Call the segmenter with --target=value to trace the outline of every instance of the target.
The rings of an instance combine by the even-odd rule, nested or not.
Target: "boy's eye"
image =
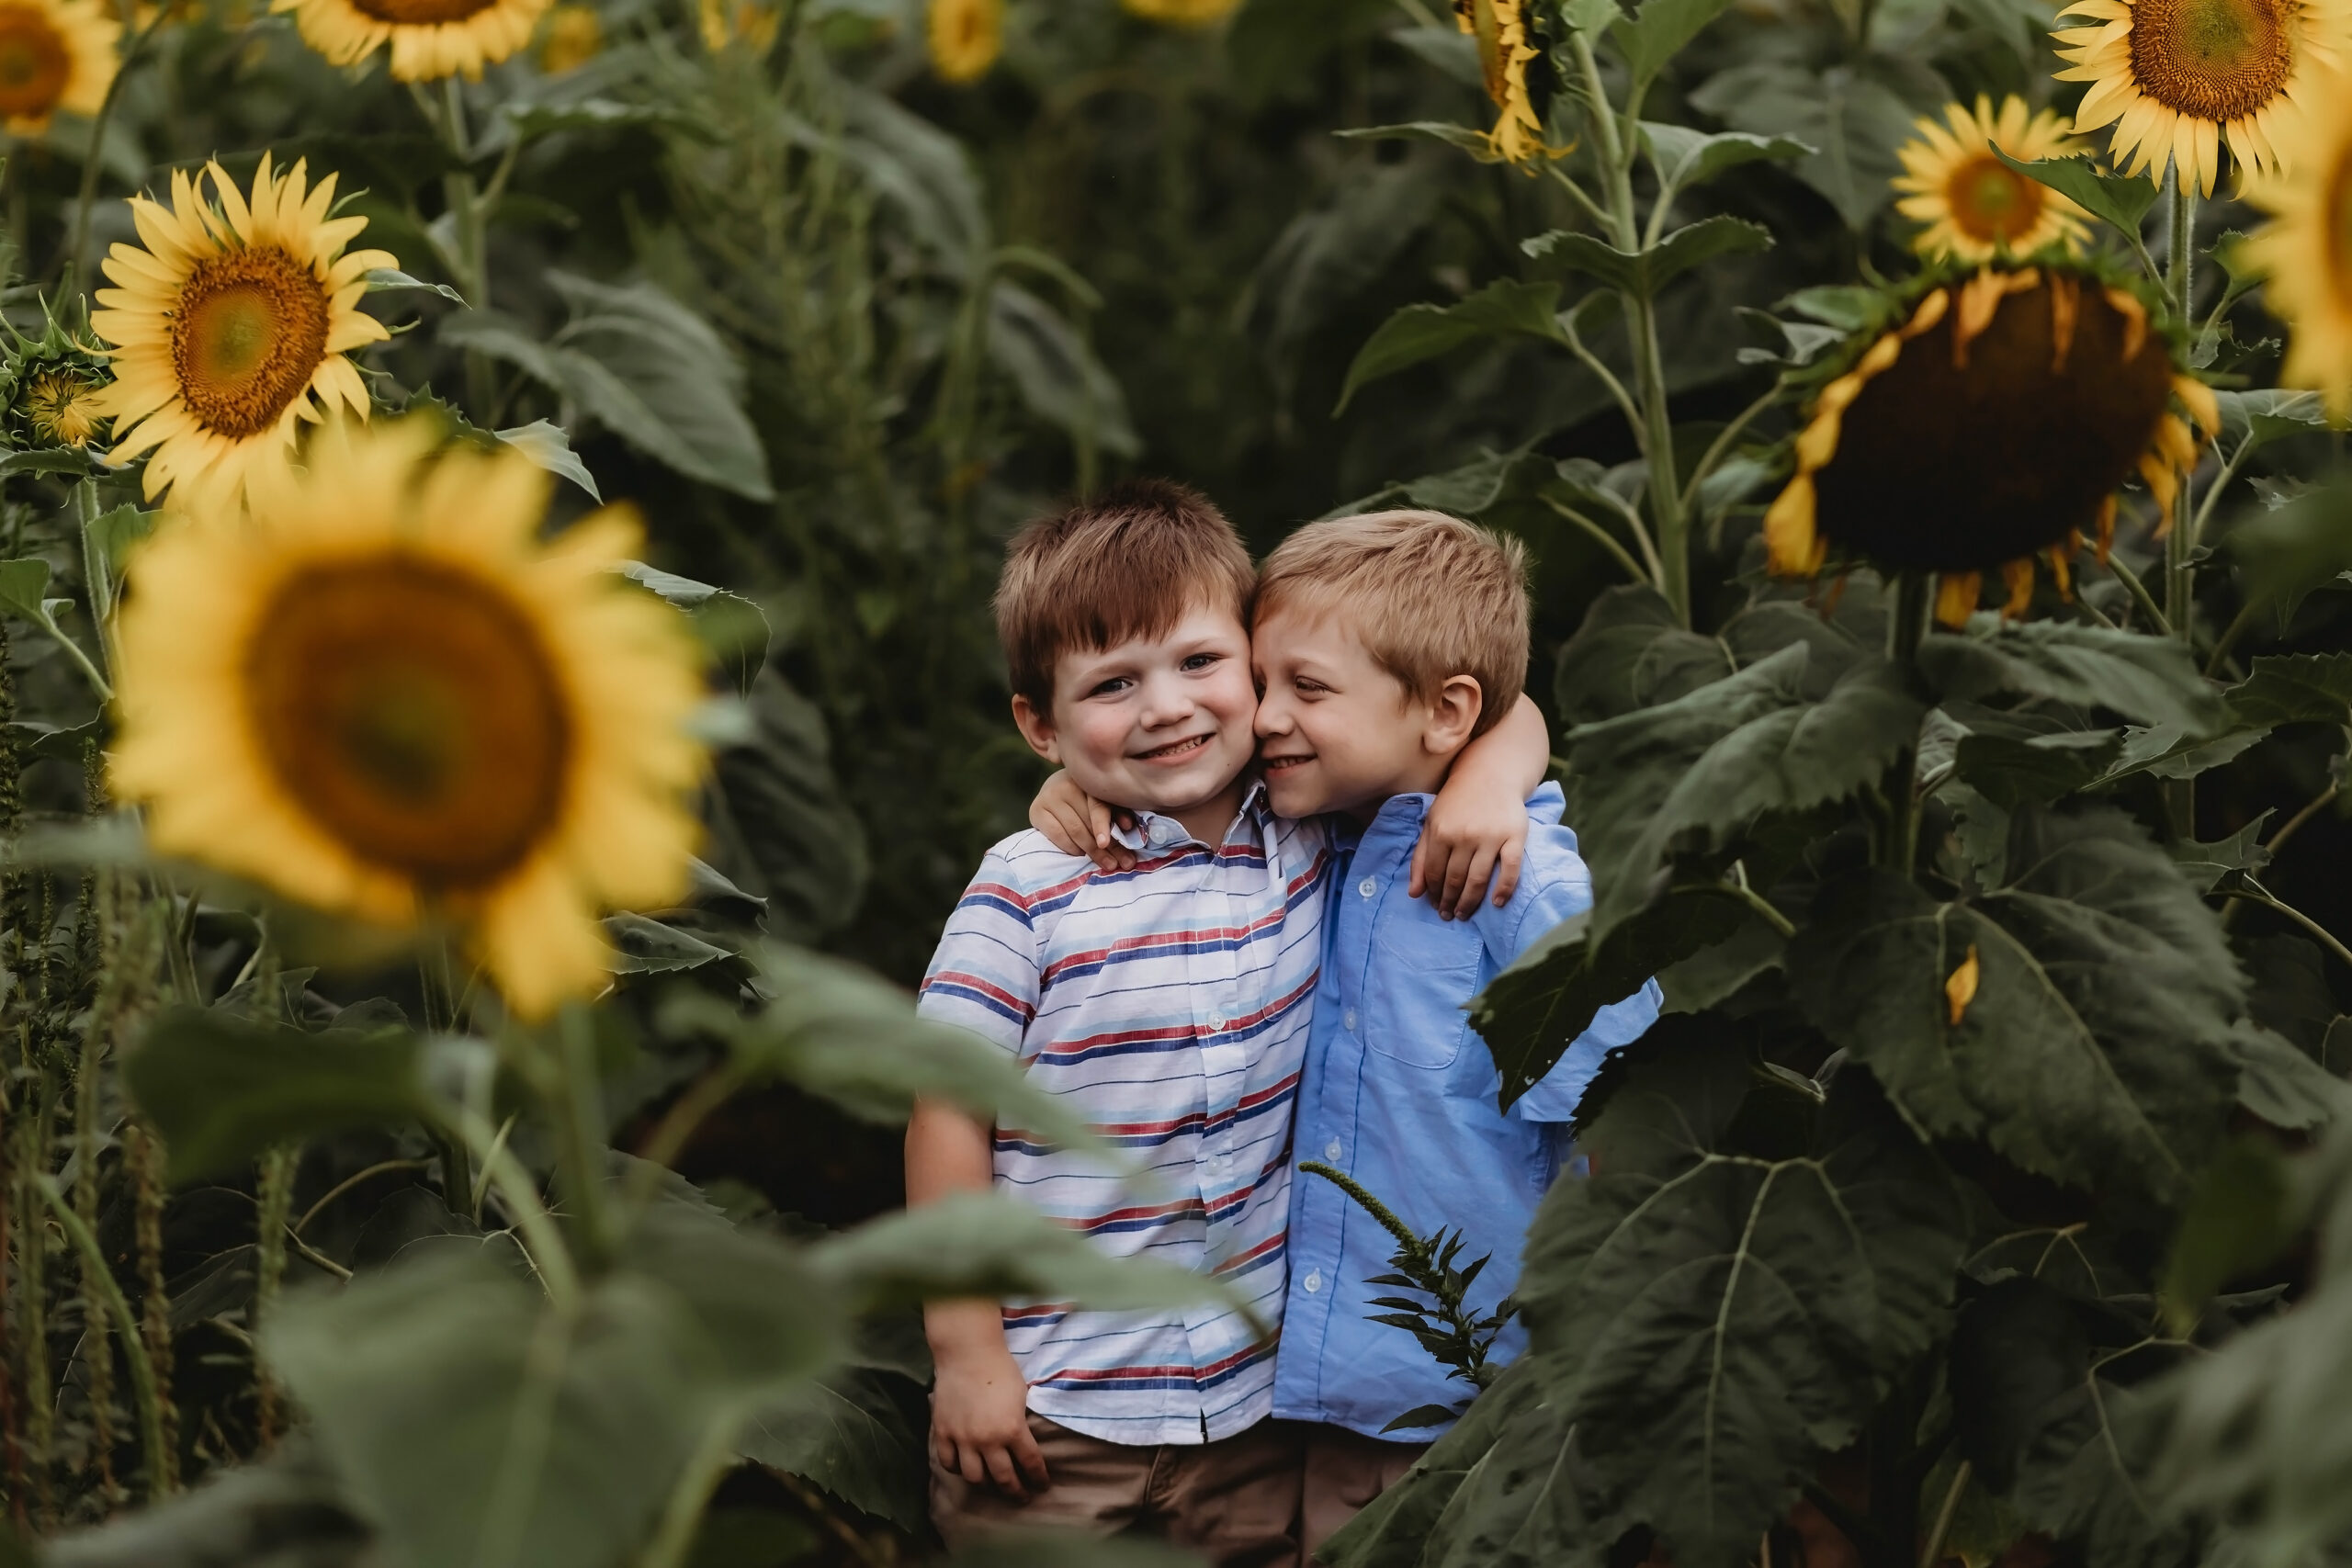
[[[1185,671],[1192,671],[1206,669],[1221,661],[1221,656],[1216,653],[1203,652],[1189,656],[1182,661],[1181,668]]]
[[[1133,684],[1132,679],[1125,676],[1114,676],[1100,682],[1087,693],[1088,697],[1116,694]]]

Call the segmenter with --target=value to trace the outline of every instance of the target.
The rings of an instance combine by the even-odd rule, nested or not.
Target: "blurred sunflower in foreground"
[[[556,5],[548,14],[546,31],[539,47],[538,61],[541,70],[550,75],[561,74],[579,68],[602,51],[603,33],[600,17],[594,6],[568,3]]]
[[[2256,173],[2289,160],[2295,111],[2312,109],[2315,72],[2332,66],[2352,24],[2346,0],[2074,0],[2060,15],[2091,18],[2091,25],[2058,30],[2059,55],[2072,63],[2056,79],[2091,83],[2078,107],[2074,130],[2085,133],[2114,121],[2110,152],[2118,166],[2162,181],[2168,165],[2177,163],[2180,182],[2211,196],[2219,169],[2221,144]]]
[[[389,252],[344,250],[368,224],[361,217],[330,218],[336,176],[309,188],[303,162],[280,177],[263,154],[248,201],[216,163],[195,179],[175,170],[170,209],[144,196],[130,198],[131,213],[146,249],[116,243],[104,269],[117,288],[96,291],[91,331],[112,345],[115,378],[96,412],[115,421],[118,442],[109,457],[118,462],[153,448],[142,483],[149,499],[170,488],[234,498],[257,468],[283,464],[302,420],[315,421],[340,403],[365,419],[369,397],[346,352],[390,336],[382,323],[357,310],[368,270],[399,265]],[[203,200],[202,183],[209,176],[215,200]]]
[[[1966,261],[1986,261],[2000,254],[2026,256],[2060,242],[2074,249],[2087,236],[2085,211],[2071,199],[2004,164],[1992,151],[1995,146],[2021,162],[2071,155],[2077,151],[2054,110],[2030,115],[2023,99],[2011,94],[1995,112],[1988,96],[1979,96],[1973,111],[1956,102],[1946,107],[1947,126],[1928,116],[1915,122],[1920,137],[1896,150],[1906,172],[1892,183],[1904,196],[1896,207],[1903,215],[1928,225],[1913,242],[1914,249],[1926,255],[1949,254]]]
[[[1488,133],[1489,149],[1497,159],[1516,164],[1527,162],[1539,154],[1560,155],[1544,143],[1542,118],[1536,111],[1528,78],[1529,66],[1542,55],[1530,36],[1524,0],[1453,0],[1460,30],[1476,39],[1486,92],[1498,110],[1497,122]]]
[[[1148,20],[1174,26],[1204,27],[1221,20],[1238,8],[1240,0],[1123,0],[1124,8],[1132,14]]]
[[[101,107],[117,69],[117,45],[122,29],[111,7],[96,0],[7,0],[0,6],[0,122],[11,134],[39,134],[60,108],[90,117]]]
[[[684,806],[704,760],[684,726],[702,698],[698,652],[676,613],[616,575],[641,542],[634,509],[609,506],[541,545],[549,477],[520,454],[453,451],[433,459],[442,431],[428,419],[323,427],[296,468],[254,487],[250,517],[226,508],[175,515],[133,559],[121,622],[113,788],[147,805],[153,846],[257,881],[307,904],[388,927],[453,921],[517,1013],[534,1018],[605,983],[601,908],[662,906],[683,894],[698,829]]]
[[[2132,288],[2084,263],[2045,261],[2037,266],[1998,265],[1931,278],[1884,299],[1886,325],[1859,333],[1832,363],[1848,367],[1820,388],[1794,446],[1797,470],[1766,513],[1768,566],[1778,576],[1814,577],[1836,555],[1941,576],[1937,615],[1956,625],[1976,608],[1984,573],[2001,572],[2008,614],[2022,614],[2031,596],[2038,557],[2067,592],[2071,560],[2089,535],[2103,559],[2115,525],[2117,487],[2136,470],[2168,522],[2175,488],[2198,461],[2195,434],[2169,407],[2176,399],[2209,434],[2219,425],[2212,392],[2177,367],[2175,348]]]
[[[391,77],[403,83],[435,80],[456,74],[478,81],[485,65],[505,61],[527,43],[551,0],[273,0],[272,14],[292,13],[304,42],[335,65],[352,65],[389,42]]]
[[[2292,329],[2281,376],[2285,384],[2320,389],[2332,417],[2340,420],[2352,412],[2352,265],[2346,261],[2346,239],[2352,234],[2352,82],[2333,77],[2287,175],[2250,182],[2248,197],[2274,216],[2245,243],[2246,259],[2265,272],[2264,305]]]
[[[993,67],[1002,48],[1003,0],[930,0],[927,28],[928,52],[934,73],[944,81],[961,84],[978,80]]]

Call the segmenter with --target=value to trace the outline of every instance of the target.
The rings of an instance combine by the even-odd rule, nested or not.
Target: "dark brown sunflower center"
[[[1938,571],[1984,570],[2064,542],[2072,531],[2094,529],[2102,503],[2133,469],[2165,416],[2174,367],[2164,338],[2115,306],[2098,283],[2063,276],[2055,293],[2046,273],[2036,286],[2001,299],[1990,321],[1955,355],[1953,338],[1958,299],[1937,325],[1905,344],[1895,363],[1867,381],[1843,416],[1835,455],[1815,477],[1817,526],[1835,545],[1889,565]]]
[[[311,570],[290,581],[269,607],[247,659],[254,728],[278,784],[321,829],[358,859],[436,888],[461,891],[488,886],[518,866],[551,829],[561,808],[571,737],[564,690],[537,633],[509,599],[471,576],[428,561],[391,556]]]
[[[41,12],[28,6],[0,5],[0,116],[10,118],[40,118],[52,112],[63,94],[71,71],[71,59],[62,36]]]
[[[424,26],[462,22],[493,7],[498,0],[352,0],[354,6],[363,14],[391,25]]]
[[[185,284],[172,324],[171,347],[176,381],[188,410],[205,427],[235,439],[268,431],[305,388],[325,355],[329,317],[329,297],[311,268],[277,246],[235,249],[198,264]]]
[[[1954,225],[1971,239],[1985,243],[2009,243],[2031,231],[2042,213],[2044,186],[2018,174],[1990,155],[1971,157],[1955,168],[1946,182],[1945,194]]]
[[[2217,122],[2232,120],[2277,101],[2294,67],[2293,0],[2136,0],[2129,42],[2132,75],[2141,91],[2185,116]]]

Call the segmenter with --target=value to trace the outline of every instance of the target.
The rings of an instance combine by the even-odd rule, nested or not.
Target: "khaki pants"
[[[1338,1426],[1303,1424],[1302,1551],[1310,1559],[1332,1535],[1394,1483],[1427,1451],[1429,1444],[1389,1441],[1363,1436]]]
[[[1198,1445],[1123,1445],[1076,1433],[1032,1412],[1028,1422],[1047,1466],[1049,1487],[1023,1502],[1008,1498],[988,1484],[973,1485],[931,1459],[931,1506],[933,1521],[951,1550],[987,1537],[1020,1531],[1062,1529],[1104,1538],[1135,1529],[1205,1554],[1219,1568],[1295,1568],[1301,1562],[1298,1538],[1299,1427],[1268,1420],[1230,1438]]]

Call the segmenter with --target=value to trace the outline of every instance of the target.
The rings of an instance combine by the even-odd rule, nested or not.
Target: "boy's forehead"
[[[1208,638],[1226,638],[1246,643],[1250,633],[1236,606],[1194,602],[1166,625],[1154,628],[1143,628],[1102,643],[1082,638],[1064,646],[1056,658],[1057,668],[1065,670],[1149,653],[1177,643],[1191,643]]]

